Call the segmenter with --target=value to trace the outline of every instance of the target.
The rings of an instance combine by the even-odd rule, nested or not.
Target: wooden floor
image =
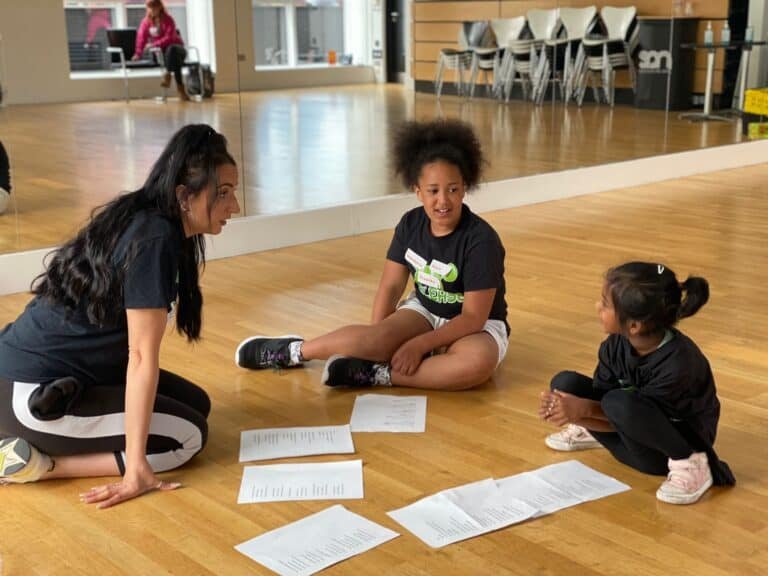
[[[343,502],[351,510],[403,534],[398,539],[326,570],[327,575],[597,575],[755,576],[765,574],[768,560],[768,311],[766,304],[768,225],[768,164],[486,214],[507,247],[506,274],[512,331],[508,356],[490,383],[470,392],[429,392],[426,434],[355,434],[355,456],[299,459],[305,461],[363,458],[366,499]],[[348,423],[356,391],[328,389],[319,384],[322,362],[280,373],[243,371],[231,361],[238,341],[252,333],[317,335],[344,322],[366,322],[391,233],[381,232],[210,262],[204,276],[204,340],[192,348],[172,332],[165,339],[161,365],[201,384],[213,397],[209,445],[191,464],[167,477],[184,482],[183,490],[151,495],[103,512],[79,503],[77,494],[96,483],[90,479],[1,487],[3,575],[238,575],[270,573],[234,550],[234,545],[329,506],[332,502],[236,505],[243,466],[237,462],[240,430],[262,427]],[[692,272],[710,279],[711,302],[681,326],[709,356],[723,403],[717,449],[738,476],[736,488],[712,490],[695,506],[678,507],[657,502],[654,494],[661,480],[629,469],[599,450],[571,455],[548,450],[542,440],[551,429],[536,418],[537,396],[555,372],[567,368],[592,372],[601,335],[594,309],[606,267],[630,259],[661,260],[683,277]],[[439,490],[488,477],[501,477],[573,458],[629,484],[633,490],[437,550],[430,549],[384,514]],[[28,299],[22,294],[0,298],[0,325],[15,318]],[[415,393],[396,388],[391,394]]]
[[[474,123],[489,155],[488,181],[631,159],[741,141],[740,123],[690,123],[665,112],[587,104],[582,108],[549,103],[541,107],[518,101],[506,105],[480,98],[469,100],[412,93],[396,85],[353,86],[219,95],[202,103],[179,104],[175,99],[163,104],[150,100],[0,107],[0,135],[11,156],[14,172],[14,201],[0,221],[0,254],[56,245],[72,234],[86,218],[92,208],[113,198],[119,191],[138,188],[170,135],[184,123],[207,122],[226,134],[244,173],[241,179],[241,202],[245,214],[270,214],[342,203],[400,192],[400,184],[393,179],[388,167],[388,149],[392,128],[406,118],[458,117]]]

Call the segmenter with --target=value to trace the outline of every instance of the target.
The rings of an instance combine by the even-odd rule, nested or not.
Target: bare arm
[[[481,332],[489,316],[496,293],[496,288],[484,290],[465,292],[461,313],[439,328],[422,334],[403,344],[394,355],[391,362],[392,370],[407,375],[413,374],[419,366],[424,355],[431,351],[451,344],[465,336],[476,333]]]
[[[407,267],[403,265],[387,259],[383,271],[374,301],[372,313],[372,323],[379,322],[393,313],[406,287],[409,277],[409,272]]]
[[[127,309],[127,315],[129,350],[129,356],[126,380],[125,407],[126,469],[122,482],[97,489],[85,502],[98,502],[99,508],[105,508],[135,497],[155,489],[172,489],[179,485],[161,482],[157,479],[146,458],[146,447],[152,413],[156,396],[159,373],[159,355],[160,345],[165,329],[167,315],[165,309]]]

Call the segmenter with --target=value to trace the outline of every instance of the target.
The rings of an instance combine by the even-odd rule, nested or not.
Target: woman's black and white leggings
[[[576,372],[565,371],[559,373],[553,378],[550,386],[551,390],[559,390],[583,398],[600,401],[602,409],[615,432],[589,431],[617,460],[644,473],[658,475],[666,475],[668,471],[668,459],[686,459],[695,451],[692,444],[696,441],[683,424],[670,420],[656,403],[632,391],[617,389],[607,391],[595,389],[591,378]]]
[[[29,402],[40,388],[40,384],[16,382],[0,378],[0,437],[20,437],[51,457],[114,452],[121,475],[125,473],[125,386],[96,386],[85,388],[66,413],[54,419],[41,419],[35,416]],[[207,440],[207,419],[211,405],[206,391],[176,374],[161,370],[147,444],[147,460],[155,472],[167,471],[183,465],[203,448]]]

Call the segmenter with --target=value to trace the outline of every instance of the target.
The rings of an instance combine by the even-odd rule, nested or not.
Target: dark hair
[[[606,286],[610,294],[620,324],[632,320],[641,322],[644,326],[643,333],[651,333],[663,331],[675,325],[678,320],[694,315],[709,299],[709,284],[703,277],[689,276],[681,285],[672,270],[661,264],[641,262],[630,262],[610,269],[606,274]]]
[[[474,188],[478,185],[484,163],[484,159],[481,145],[471,125],[458,120],[435,120],[425,122],[409,121],[402,124],[394,135],[392,155],[395,173],[400,176],[405,187],[409,189],[417,185],[423,166],[436,161],[444,161],[457,167],[461,173],[465,185],[468,190]]]
[[[119,268],[113,264],[114,249],[136,214],[142,211],[163,216],[177,226],[184,240],[179,258],[177,330],[192,341],[200,337],[202,297],[198,282],[199,268],[205,261],[205,241],[203,235],[184,236],[180,207],[181,202],[200,193],[210,186],[208,202],[209,210],[216,198],[216,170],[220,165],[237,164],[228,151],[226,139],[207,124],[186,125],[173,136],[153,166],[145,183],[139,190],[125,194],[94,210],[87,225],[72,239],[53,252],[46,270],[33,281],[32,292],[74,310],[83,302],[88,318],[93,324],[115,323],[122,311],[123,281],[125,272],[135,251],[135,241],[129,246],[125,263]],[[176,187],[184,185],[181,197],[177,197]]]

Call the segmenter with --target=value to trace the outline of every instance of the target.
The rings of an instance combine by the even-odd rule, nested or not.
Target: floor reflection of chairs
[[[577,57],[578,82],[576,99],[581,107],[589,81],[592,85],[595,101],[600,102],[600,88],[602,90],[605,101],[612,106],[614,105],[615,87],[615,73],[617,68],[627,68],[629,71],[633,92],[636,86],[636,74],[632,55],[637,45],[637,29],[636,8],[632,6],[624,8],[606,6],[601,9],[600,16],[605,29],[605,36],[586,36],[582,42],[583,50]],[[596,79],[598,76],[601,80],[599,84]]]
[[[493,35],[488,21],[465,21],[460,24],[458,39],[459,49],[444,48],[440,51],[435,80],[435,91],[437,98],[440,98],[444,82],[444,75],[446,70],[456,70],[456,77],[457,91],[460,96],[464,93],[464,83],[463,74],[465,70],[469,71],[471,67],[475,48],[488,48],[494,45]]]

